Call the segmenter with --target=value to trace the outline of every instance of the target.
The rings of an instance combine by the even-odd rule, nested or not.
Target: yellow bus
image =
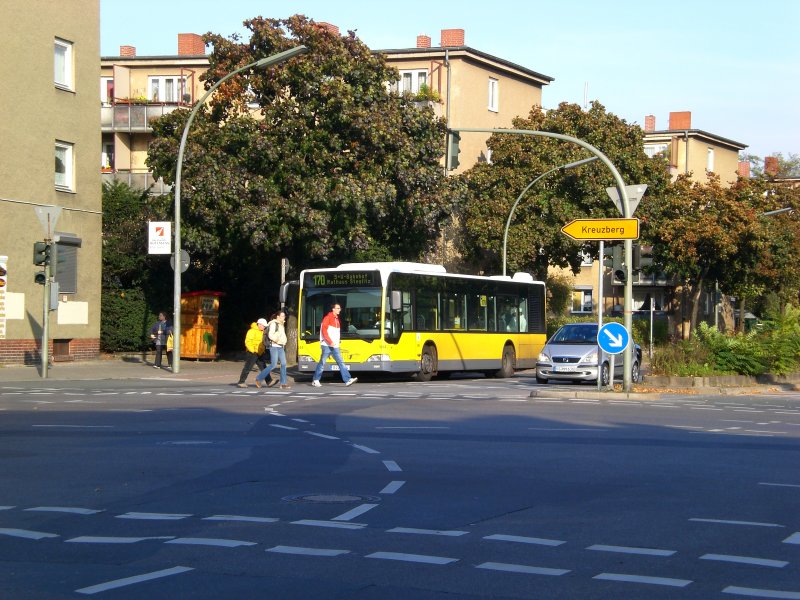
[[[443,266],[403,262],[343,263],[335,268],[305,270],[301,272],[298,311],[298,369],[312,374],[321,355],[319,330],[323,318],[335,302],[341,305],[341,354],[348,369],[353,373],[376,372],[416,374],[417,380],[428,381],[434,376],[460,371],[480,371],[492,376],[511,377],[516,369],[534,368],[546,337],[545,312],[545,285],[523,272],[511,277],[449,274]],[[329,358],[324,371],[338,371],[338,366]]]

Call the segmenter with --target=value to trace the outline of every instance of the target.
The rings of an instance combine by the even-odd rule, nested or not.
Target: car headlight
[[[593,350],[589,352],[581,358],[581,362],[586,363],[597,364],[598,360],[598,354],[597,349],[593,349]]]
[[[549,362],[552,360],[551,359],[547,352],[543,351],[539,354],[538,358],[538,362]]]

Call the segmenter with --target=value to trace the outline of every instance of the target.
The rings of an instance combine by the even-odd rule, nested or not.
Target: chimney
[[[779,171],[778,158],[774,156],[769,156],[764,159],[764,173],[772,177],[776,177]]]
[[[750,170],[751,166],[749,161],[739,161],[737,171],[739,178],[750,178],[751,174]]]
[[[644,122],[645,123],[644,128],[644,132],[650,132],[655,131],[655,125],[656,121],[654,115],[646,115]]]
[[[134,46],[124,45],[120,47],[120,57],[136,57],[136,49]]]
[[[418,35],[416,39],[416,48],[431,48],[431,40],[430,36],[424,35]]]
[[[441,29],[441,47],[450,47],[465,46],[465,34],[463,29]]]
[[[338,36],[340,35],[339,27],[329,23],[325,22],[319,22],[318,25],[332,34]]]
[[[192,56],[205,55],[205,43],[200,35],[192,33],[178,33],[178,56]]]
[[[691,129],[691,111],[683,111],[681,112],[670,112],[669,117],[669,130],[686,130]]]

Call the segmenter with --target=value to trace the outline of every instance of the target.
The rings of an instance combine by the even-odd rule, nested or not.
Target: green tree
[[[209,83],[246,64],[303,43],[310,49],[307,55],[224,83],[208,108],[201,109],[193,124],[183,164],[182,227],[185,246],[205,264],[207,271],[259,262],[282,254],[301,266],[353,259],[416,258],[435,241],[444,207],[443,176],[439,161],[443,151],[444,125],[431,111],[389,91],[386,84],[399,77],[381,55],[374,54],[352,33],[342,37],[299,15],[283,20],[257,18],[244,22],[252,35],[246,44],[210,33],[204,39],[214,47],[205,79]],[[177,148],[188,111],[176,111],[156,122],[148,161],[156,174],[173,183]]]
[[[578,273],[583,253],[597,257],[597,242],[576,243],[562,233],[561,228],[574,218],[620,217],[604,188],[615,185],[612,174],[605,165],[596,161],[572,170],[555,172],[536,184],[517,206],[508,236],[507,262],[509,271],[528,271],[545,280],[548,266],[568,267]],[[489,272],[498,272],[501,266],[503,233],[510,209],[519,195],[533,179],[551,169],[592,155],[576,144],[542,137],[510,134],[493,134],[487,143],[493,155],[491,163],[478,164],[463,175],[466,191],[460,208],[462,226],[461,251],[474,267]],[[562,103],[557,109],[546,112],[535,106],[527,117],[514,119],[513,128],[561,133],[586,141],[608,156],[627,183],[648,183],[647,201],[654,201],[664,193],[669,180],[665,161],[649,158],[644,154],[642,130],[607,112],[599,102],[593,102],[588,112],[575,104]]]

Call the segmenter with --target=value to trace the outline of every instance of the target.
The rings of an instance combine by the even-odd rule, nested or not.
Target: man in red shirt
[[[328,356],[332,355],[339,368],[342,379],[346,386],[356,383],[357,378],[352,377],[349,371],[343,361],[339,347],[340,344],[341,328],[339,317],[341,310],[340,304],[334,303],[331,310],[323,319],[320,329],[321,358],[316,368],[312,381],[312,386],[317,387],[321,387],[320,379],[326,363]]]

